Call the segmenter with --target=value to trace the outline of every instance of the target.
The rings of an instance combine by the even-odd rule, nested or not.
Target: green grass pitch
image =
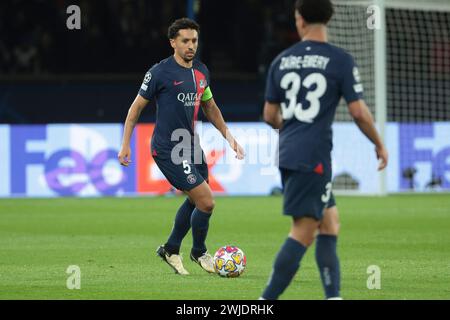
[[[204,299],[257,299],[267,282],[274,256],[288,233],[290,220],[280,214],[282,198],[278,197],[217,197],[216,209],[212,218],[207,243],[211,253],[224,244],[238,245],[246,253],[248,263],[246,271],[240,278],[226,279],[203,271],[189,259],[191,236],[190,232],[182,245],[185,267],[192,274],[185,277],[177,275],[155,255],[156,248],[165,241],[171,229],[174,215],[183,198],[177,197],[145,197],[139,198],[48,199],[0,199],[0,299],[181,299],[185,300]],[[383,197],[337,197],[341,221],[341,233],[338,244],[342,274],[342,296],[346,299],[450,299],[450,195],[431,195],[403,195]],[[314,247],[310,247],[303,260],[300,271],[281,299],[323,299],[323,293],[314,258]],[[81,271],[81,290],[69,290],[66,286],[68,265],[78,265]],[[378,265],[381,271],[381,289],[367,289],[367,268],[371,265]]]

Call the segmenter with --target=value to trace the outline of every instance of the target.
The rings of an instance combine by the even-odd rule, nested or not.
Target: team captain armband
[[[201,101],[204,102],[205,102],[211,99],[213,96],[209,86],[205,89],[205,90],[202,96]]]

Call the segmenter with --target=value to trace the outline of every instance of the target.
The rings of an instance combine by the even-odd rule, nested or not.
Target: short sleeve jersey
[[[194,138],[194,126],[197,119],[201,101],[208,101],[212,96],[209,87],[209,72],[206,66],[199,61],[194,60],[192,68],[187,68],[178,64],[173,55],[154,65],[146,74],[138,94],[148,100],[156,99],[157,110],[155,127],[152,139],[152,153],[160,155],[169,155],[174,146],[178,144],[182,136],[187,133]],[[181,129],[179,133],[175,132],[177,129]],[[195,139],[192,139],[192,145]]]
[[[363,90],[358,69],[351,55],[339,48],[328,43],[315,41],[302,41],[290,47],[275,58],[270,67],[267,78],[265,97],[266,101],[281,104],[283,123],[279,138],[279,167],[294,170],[311,171],[321,165],[325,166],[331,170],[332,131],[332,123],[340,100],[343,96],[348,104],[363,98]]]

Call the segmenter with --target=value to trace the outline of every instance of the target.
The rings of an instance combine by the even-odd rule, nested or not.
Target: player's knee
[[[329,223],[320,225],[319,229],[319,233],[321,234],[330,235],[338,235],[340,230],[340,226],[339,222],[333,222]]]
[[[312,245],[314,241],[315,237],[313,233],[303,233],[295,232],[293,229],[289,235],[289,237],[291,237],[292,238],[303,245],[303,246],[308,247]]]
[[[289,236],[294,239],[301,243],[303,246],[308,247],[312,245],[315,239],[315,235],[319,226],[319,222],[314,219],[310,218],[302,218],[298,219],[294,219]]]
[[[295,238],[293,238],[304,246],[306,247],[310,247],[313,244],[314,240],[314,236],[312,235],[301,235],[299,236]]]
[[[214,209],[215,205],[215,200],[213,199],[204,199],[198,203],[197,206],[198,209],[204,212],[212,213]]]
[[[338,235],[340,229],[339,216],[336,206],[329,208],[326,209],[324,213],[324,217],[320,224],[319,228],[319,232],[320,234],[331,235]]]
[[[303,239],[299,242],[302,243],[305,247],[309,247],[313,244],[314,240],[314,237],[310,236],[312,237],[307,237],[301,238]]]
[[[213,200],[209,201],[205,204],[205,212],[209,212],[212,213],[215,207],[215,201]]]

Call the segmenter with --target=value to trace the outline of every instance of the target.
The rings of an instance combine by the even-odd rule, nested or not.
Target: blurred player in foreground
[[[342,96],[346,100],[349,112],[360,129],[375,146],[376,157],[380,160],[378,170],[382,170],[387,166],[388,154],[376,130],[371,113],[363,100],[363,89],[357,67],[351,55],[339,48],[327,42],[327,24],[335,11],[330,0],[297,0],[295,7],[295,22],[301,41],[284,51],[274,59],[269,70],[266,87],[264,114],[264,120],[276,129],[280,129],[279,146],[279,164],[284,192],[283,214],[293,217],[292,226],[288,237],[276,256],[272,273],[261,299],[278,299],[290,283],[300,266],[300,262],[308,247],[316,240],[316,259],[325,293],[326,299],[340,299],[340,267],[336,248],[339,229],[338,212],[332,190],[331,152],[332,148],[332,124],[337,106]]]

